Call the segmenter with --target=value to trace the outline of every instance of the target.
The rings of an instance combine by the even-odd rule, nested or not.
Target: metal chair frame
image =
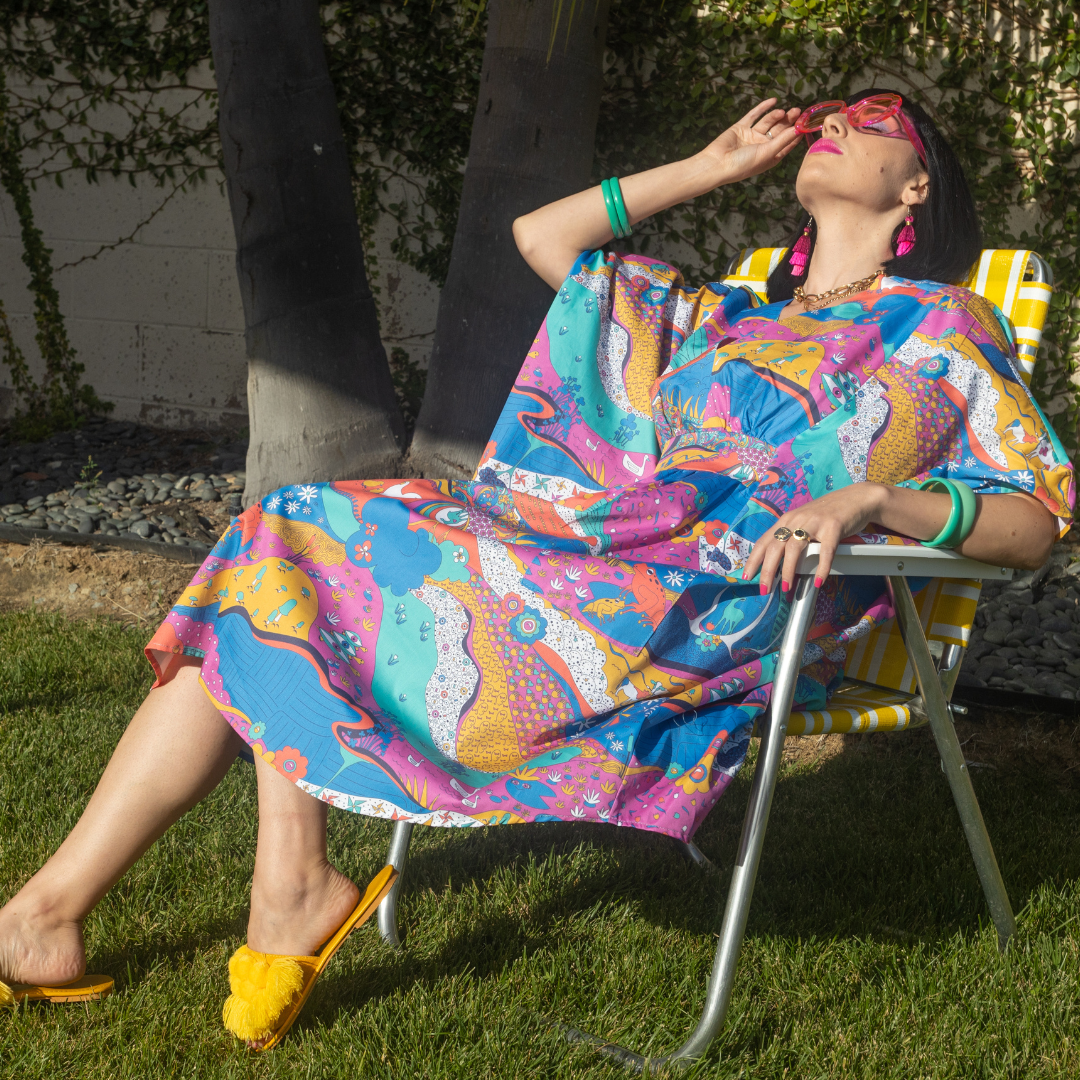
[[[932,655],[906,578],[938,577],[1011,580],[1012,570],[980,563],[945,550],[915,546],[841,545],[835,556],[832,573],[886,577],[906,650],[916,676],[919,695],[908,704],[925,712],[932,731],[998,935],[999,947],[1003,952],[1015,928],[1015,919],[954,727],[949,699],[959,669],[960,647],[946,645],[938,662]],[[694,1032],[678,1049],[663,1057],[646,1058],[619,1045],[562,1024],[554,1025],[569,1041],[584,1042],[638,1072],[671,1066],[686,1067],[699,1058],[723,1026],[730,1000],[782,756],[783,746],[808,633],[812,627],[817,591],[813,582],[820,546],[811,543],[799,566],[790,618],[781,643],[767,723],[761,730],[761,743],[703,1012]],[[399,948],[397,908],[413,824],[399,820],[394,826],[388,861],[401,875],[378,909],[378,926],[386,943]],[[684,844],[685,855],[704,868],[710,861],[692,844]]]
[[[913,712],[925,716],[934,738],[1003,951],[1015,930],[1015,919],[954,726],[950,701],[963,650],[958,645],[945,645],[936,660],[925,634],[906,578],[915,577],[1010,580],[1014,573],[1008,568],[990,566],[943,549],[892,545],[840,545],[833,561],[832,574],[884,576],[892,599],[895,617],[920,692],[906,703]],[[760,728],[760,748],[703,1010],[695,1030],[681,1046],[665,1056],[650,1058],[562,1023],[553,1026],[570,1041],[588,1044],[636,1072],[687,1067],[701,1057],[724,1024],[731,997],[793,703],[798,674],[814,614],[817,592],[814,581],[820,546],[811,543],[800,562],[790,617],[781,643],[767,721]],[[399,820],[394,826],[388,861],[400,875],[378,909],[378,926],[386,943],[398,948],[397,909],[413,825]],[[1024,280],[1053,286],[1053,272],[1044,260],[1031,251],[1024,269]],[[685,855],[703,870],[713,865],[693,843],[679,843]],[[1031,364],[1039,346],[1019,342],[1016,352]],[[727,273],[734,274],[745,252],[734,257]]]

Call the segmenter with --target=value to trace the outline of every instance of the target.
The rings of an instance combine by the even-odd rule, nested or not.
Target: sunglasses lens
[[[876,95],[858,102],[849,109],[849,118],[855,126],[863,126],[895,115],[899,110],[902,103],[900,98],[894,95]]]
[[[826,117],[842,110],[844,106],[843,102],[830,102],[816,104],[803,112],[796,122],[796,130],[802,133],[808,133],[820,130]]]

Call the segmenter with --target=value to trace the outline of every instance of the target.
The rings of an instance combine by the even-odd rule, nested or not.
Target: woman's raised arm
[[[777,98],[765,99],[699,153],[691,157],[620,179],[620,186],[631,225],[672,206],[694,198],[724,184],[744,179],[773,167],[792,150],[799,138],[793,126],[801,110],[774,108]],[[599,185],[547,205],[514,221],[513,232],[519,250],[531,268],[555,290],[559,287],[582,251],[595,249],[614,238]]]

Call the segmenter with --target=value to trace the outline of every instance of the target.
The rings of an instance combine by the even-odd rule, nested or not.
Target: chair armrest
[[[1002,581],[1011,580],[1015,572],[1010,568],[989,565],[963,556],[951,550],[913,545],[883,544],[840,544],[834,554],[831,575],[872,576],[899,576],[908,577],[992,579]],[[798,568],[798,574],[808,574],[817,569],[821,545],[815,542],[808,545]]]

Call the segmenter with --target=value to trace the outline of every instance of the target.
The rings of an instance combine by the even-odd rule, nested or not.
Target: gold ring
[[[795,529],[792,534],[793,538],[800,541],[807,541],[810,539],[810,535],[805,530],[799,529]]]
[[[792,530],[786,527],[778,527],[773,534],[773,538],[781,542],[785,542],[792,538],[793,534]]]

